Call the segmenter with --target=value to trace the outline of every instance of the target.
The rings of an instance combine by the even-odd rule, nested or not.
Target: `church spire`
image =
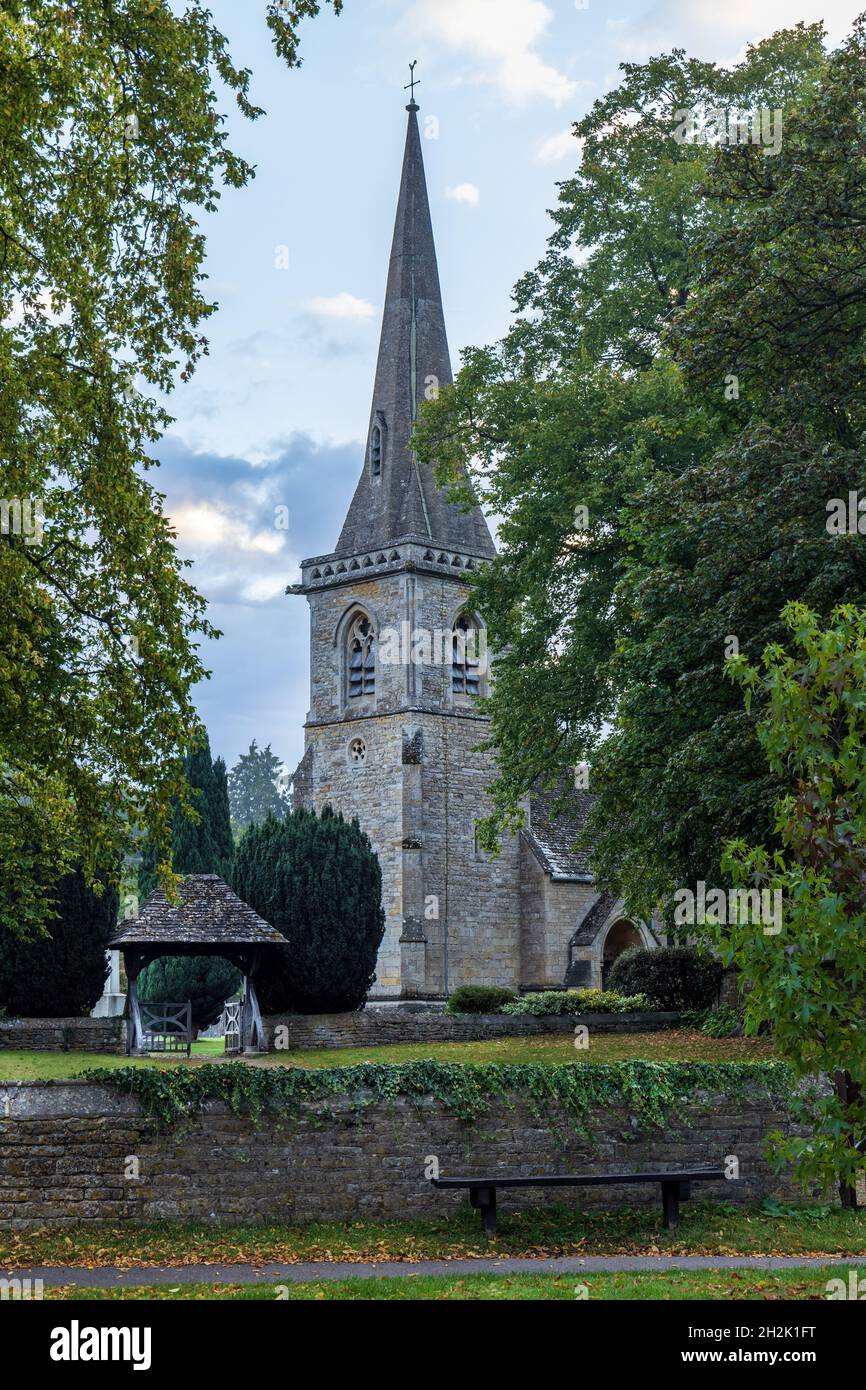
[[[479,558],[492,557],[496,552],[485,520],[478,506],[466,512],[449,502],[445,493],[436,487],[432,469],[418,460],[408,446],[420,402],[452,377],[418,123],[413,62],[406,142],[391,254],[364,467],[335,551],[340,556],[410,538]]]

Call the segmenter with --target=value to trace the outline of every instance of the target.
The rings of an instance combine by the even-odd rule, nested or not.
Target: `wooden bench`
[[[661,1185],[664,1226],[668,1229],[676,1228],[679,1220],[679,1202],[690,1199],[692,1182],[725,1180],[726,1174],[723,1168],[704,1168],[664,1172],[514,1177],[441,1177],[432,1179],[432,1185],[441,1189],[469,1189],[470,1204],[479,1210],[484,1230],[488,1236],[495,1235],[497,1216],[497,1190],[503,1188],[599,1186],[655,1183]]]

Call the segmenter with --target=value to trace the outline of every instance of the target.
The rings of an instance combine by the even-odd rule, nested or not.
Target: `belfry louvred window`
[[[360,615],[351,625],[348,640],[348,696],[354,698],[375,693],[375,639],[372,626],[366,616]]]
[[[382,457],[382,434],[381,429],[378,425],[374,425],[371,435],[370,449],[371,471],[373,476],[377,477],[381,476]]]
[[[452,638],[452,688],[455,693],[479,695],[481,691],[481,666],[479,646],[479,634],[476,624],[465,615],[460,615],[455,625]]]

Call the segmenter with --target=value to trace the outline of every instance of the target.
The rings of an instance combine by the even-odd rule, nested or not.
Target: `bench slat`
[[[470,1187],[529,1187],[598,1186],[602,1185],[725,1180],[725,1169],[693,1169],[664,1172],[598,1175],[594,1174],[567,1175],[448,1177],[432,1178],[432,1185],[438,1188],[456,1189]]]

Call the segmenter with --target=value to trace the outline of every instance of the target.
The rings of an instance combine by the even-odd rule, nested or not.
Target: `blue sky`
[[[843,36],[861,6],[841,0],[725,0],[666,0],[643,4],[630,0],[530,0],[348,0],[339,19],[329,11],[302,26],[302,68],[290,73],[273,56],[261,6],[254,0],[210,0],[215,20],[229,36],[235,61],[253,68],[252,98],[268,112],[255,124],[230,116],[233,146],[257,166],[257,177],[245,191],[226,190],[217,214],[207,219],[209,289],[220,308],[209,324],[210,356],[168,402],[177,421],[157,452],[163,467],[150,476],[163,494],[193,581],[210,602],[210,618],[225,634],[204,653],[213,674],[195,693],[214,748],[232,764],[255,737],[293,768],[303,749],[303,723],[308,706],[308,607],[283,589],[299,578],[298,561],[333,548],[360,470],[404,137],[409,61],[417,57],[423,145],[454,369],[463,346],[497,339],[508,327],[512,285],[543,253],[557,187],[580,163],[570,124],[617,81],[618,65],[680,46],[698,58],[735,62],[746,44],[798,20],[824,17],[833,40]],[[288,508],[288,528],[275,527],[275,508]]]

